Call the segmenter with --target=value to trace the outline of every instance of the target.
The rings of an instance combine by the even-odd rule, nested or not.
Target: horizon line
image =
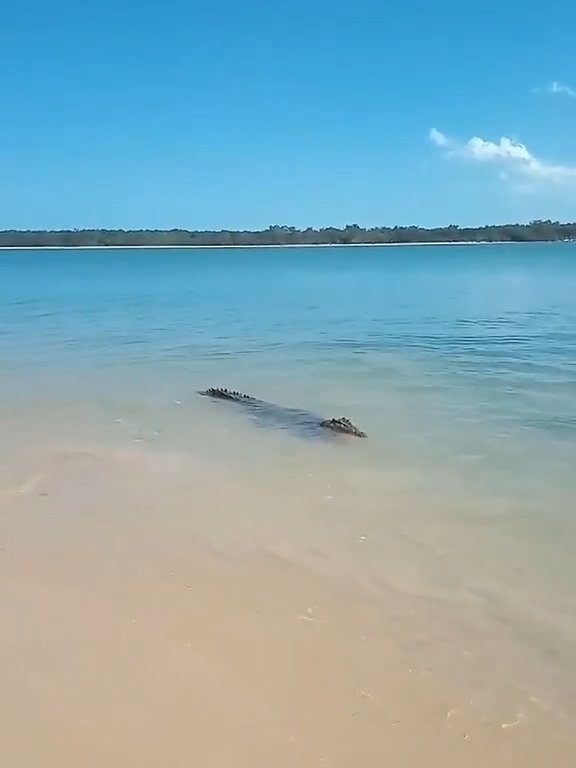
[[[416,224],[404,225],[385,225],[363,226],[357,224],[300,227],[291,225],[270,225],[264,228],[256,229],[233,229],[229,228],[211,229],[193,229],[182,227],[158,228],[149,228],[145,227],[131,228],[116,227],[112,228],[100,226],[92,227],[47,228],[6,228],[0,229],[1,234],[15,233],[19,234],[32,233],[80,233],[84,232],[129,233],[164,233],[179,232],[205,234],[212,233],[224,233],[239,234],[250,233],[257,234],[278,231],[303,233],[307,231],[321,232],[326,230],[343,231],[354,229],[368,232],[378,230],[401,230],[414,229],[422,231],[433,231],[454,229],[475,231],[492,228],[517,227],[531,227],[541,225],[551,225],[563,227],[576,225],[576,221],[563,221],[548,219],[534,219],[527,222],[508,222],[473,225],[453,224],[430,226],[425,226]]]

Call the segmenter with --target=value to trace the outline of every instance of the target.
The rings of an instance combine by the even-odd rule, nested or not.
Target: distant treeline
[[[576,223],[563,223],[537,220],[527,224],[496,225],[473,228],[462,228],[456,225],[428,229],[414,226],[400,227],[376,227],[367,229],[356,225],[349,225],[343,228],[299,229],[288,226],[272,226],[262,231],[191,231],[179,229],[169,230],[106,230],[18,231],[14,230],[0,231],[0,246],[8,247],[157,246],[312,245],[392,244],[396,243],[499,242],[559,241],[576,239]]]

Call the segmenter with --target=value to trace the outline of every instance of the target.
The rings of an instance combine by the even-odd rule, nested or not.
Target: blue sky
[[[106,0],[86,2],[26,0],[4,5],[1,18],[0,228],[146,227],[259,228],[278,223],[300,226],[478,223],[547,218],[576,220],[576,4],[565,0],[548,7],[530,0],[468,4],[451,0],[390,4],[369,0],[345,1],[163,0]]]

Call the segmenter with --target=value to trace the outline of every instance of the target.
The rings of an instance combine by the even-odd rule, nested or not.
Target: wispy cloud
[[[446,136],[435,128],[431,128],[429,135],[430,140],[435,144],[440,147],[444,147],[449,145],[450,141]]]
[[[576,179],[576,166],[551,163],[536,157],[525,145],[508,137],[501,137],[497,142],[474,137],[465,142],[449,137],[433,127],[429,133],[429,140],[438,147],[448,156],[468,161],[482,163],[491,163],[498,166],[500,178],[509,179],[520,178],[545,183],[557,183],[571,179]]]
[[[558,81],[553,81],[546,87],[546,92],[556,95],[564,95],[572,98],[576,98],[576,90],[570,86],[562,83]]]

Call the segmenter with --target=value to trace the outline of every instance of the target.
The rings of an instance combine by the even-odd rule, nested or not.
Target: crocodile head
[[[344,417],[328,419],[326,419],[320,422],[320,426],[331,430],[337,432],[363,438],[367,438],[367,434],[359,429],[348,419]]]

